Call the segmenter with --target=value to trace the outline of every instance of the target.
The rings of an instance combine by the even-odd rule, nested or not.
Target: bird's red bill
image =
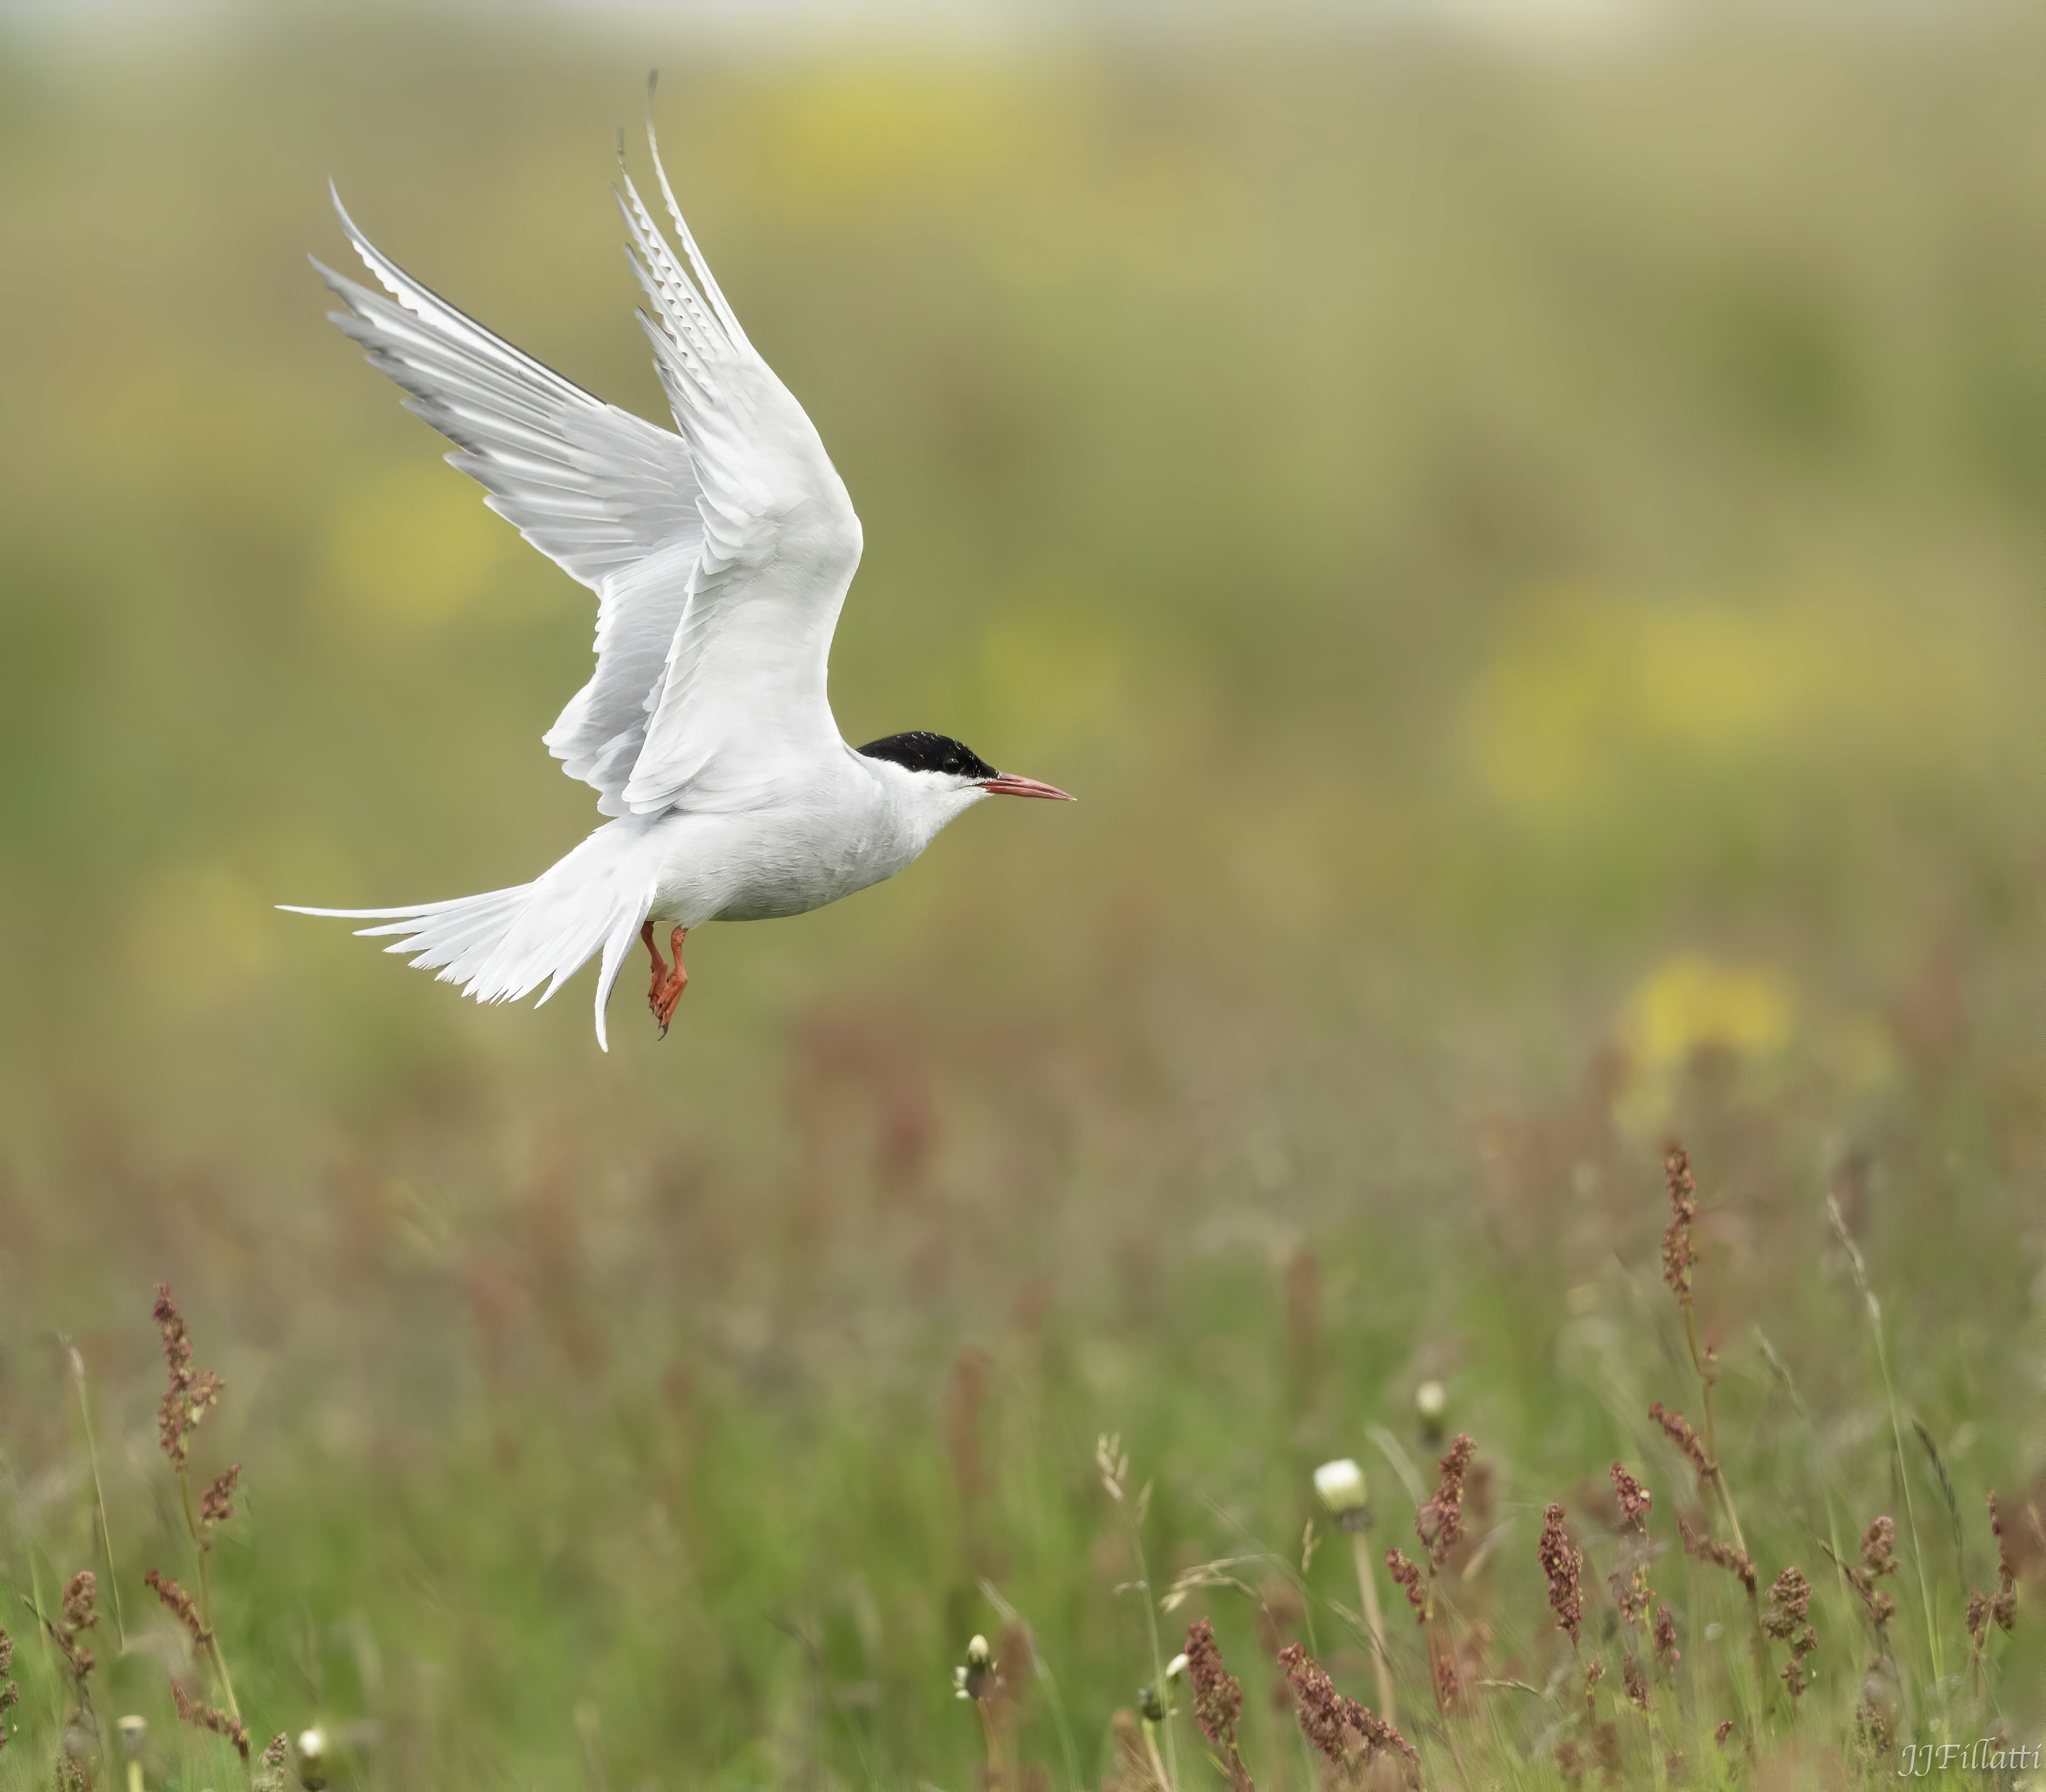
[[[1050,800],[1075,801],[1075,798],[1053,785],[1020,775],[1002,774],[983,782],[982,788],[989,793]]]

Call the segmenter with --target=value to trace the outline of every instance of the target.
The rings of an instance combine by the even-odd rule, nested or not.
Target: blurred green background
[[[1051,29],[693,30],[655,14],[278,10],[202,29],[17,18],[0,34],[0,1578],[44,1598],[99,1550],[75,1388],[58,1338],[78,1346],[95,1402],[127,1651],[102,1647],[102,1705],[152,1714],[154,1772],[197,1786],[213,1744],[181,1740],[139,1573],[173,1564],[155,1456],[152,1284],[177,1285],[206,1362],[229,1385],[199,1438],[207,1471],[246,1463],[245,1514],[218,1551],[224,1636],[253,1724],[359,1727],[348,1773],[391,1786],[967,1784],[979,1743],[948,1669],[1015,1602],[1061,1678],[1082,1775],[1148,1672],[1139,1608],[1091,1470],[1097,1431],[1117,1430],[1154,1480],[1154,1569],[1233,1552],[1253,1531],[1282,1554],[1309,1516],[1305,1472],[1446,1379],[1498,1469],[1515,1575],[1538,1609],[1542,1502],[1624,1454],[1654,1455],[1636,1399],[1674,1396],[1652,1286],[1670,1130],[1692,1142],[1708,1199],[1700,1275],[1785,1551],[1810,1547],[1838,1493],[1855,1529],[1898,1492],[1821,1196],[1841,1194],[1890,1305],[1901,1390],[1958,1482],[1967,1533],[1938,1584],[1957,1632],[1982,1491],[2040,1470],[2046,1263],[2046,32],[2015,8],[1878,18],[1742,7],[1662,18],[1654,29],[1504,33],[1430,17],[1205,14]],[[309,251],[341,265],[328,177],[380,246],[452,301],[604,396],[662,418],[606,185],[649,64],[665,159],[748,333],[799,396],[847,479],[867,555],[838,635],[832,700],[852,740],[927,726],[1079,794],[1071,809],[991,805],[899,879],[813,917],[693,940],[683,1010],[657,1044],[631,975],[593,1041],[587,975],[539,1012],[481,1010],[280,902],[427,899],[523,881],[595,819],[537,737],[587,673],[589,596],[484,509],[398,394],[323,320]],[[1806,1398],[1828,1415],[1808,1465],[1795,1415],[1753,1341],[1764,1327]],[[25,1640],[22,1717],[48,1737],[62,1705]],[[1027,1753],[1065,1782],[1048,1712],[1030,1715]],[[2005,1702],[2046,1716],[2036,1647]],[[1850,1700],[1855,1645],[1843,1637],[1826,1696]]]

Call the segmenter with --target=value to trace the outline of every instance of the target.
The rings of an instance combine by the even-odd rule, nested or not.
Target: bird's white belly
[[[873,813],[852,815],[790,805],[731,814],[683,813],[664,817],[665,844],[651,912],[655,920],[691,929],[711,920],[745,921],[787,917],[823,906],[892,875],[916,856],[916,848]]]

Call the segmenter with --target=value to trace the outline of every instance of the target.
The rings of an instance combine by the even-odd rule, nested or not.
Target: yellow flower
[[[1743,1058],[1766,1058],[1781,1052],[1789,1041],[1793,1008],[1791,993],[1783,978],[1769,967],[1724,964],[1696,952],[1672,956],[1637,987],[1628,1002],[1624,1035],[1636,1064],[1654,1070],[1681,1065],[1700,1049],[1716,1049]]]

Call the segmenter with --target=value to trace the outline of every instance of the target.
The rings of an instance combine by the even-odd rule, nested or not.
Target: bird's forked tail
[[[519,1000],[545,982],[542,1004],[594,954],[601,953],[594,1018],[599,1045],[608,1051],[604,1009],[623,964],[648,913],[653,893],[653,868],[643,848],[646,831],[632,817],[606,824],[531,884],[451,900],[392,909],[334,909],[279,905],[290,912],[380,922],[357,930],[360,935],[396,937],[386,952],[411,955],[415,967],[432,970],[482,1003]]]

